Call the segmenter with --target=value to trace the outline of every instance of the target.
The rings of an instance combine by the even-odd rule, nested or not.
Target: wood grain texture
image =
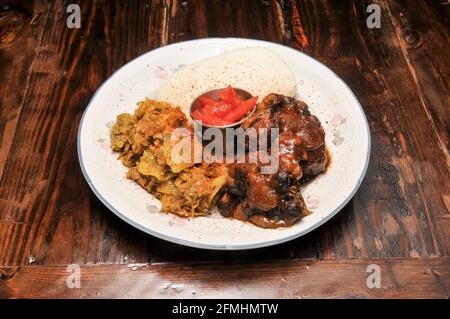
[[[2,5],[0,8],[0,71],[2,75],[0,90],[0,123],[0,179],[3,174],[4,167],[15,133],[18,121],[23,105],[24,97],[28,90],[30,81],[30,69],[37,54],[43,33],[45,20],[49,14],[50,1],[37,1],[36,3],[32,2],[19,2],[16,4]],[[17,90],[18,86],[24,89]],[[20,203],[10,203],[14,204],[20,205]]]
[[[167,9],[155,0],[150,7],[143,2],[121,2],[95,3],[88,1],[80,5],[82,9],[82,29],[70,29],[66,27],[66,3],[58,1],[52,4],[51,13],[46,22],[40,52],[31,69],[32,80],[24,100],[22,114],[14,137],[17,142],[12,145],[1,182],[0,192],[3,208],[0,212],[0,220],[15,221],[14,227],[2,225],[1,242],[7,248],[0,251],[0,263],[5,264],[26,264],[30,255],[43,262],[56,263],[76,261],[104,262],[132,254],[138,249],[139,260],[147,260],[147,245],[140,232],[127,233],[129,229],[123,227],[119,240],[116,219],[110,219],[105,208],[93,197],[81,174],[76,154],[76,133],[82,112],[97,88],[114,70],[139,54],[162,44],[163,36],[154,37],[162,27]],[[126,238],[134,238],[134,244],[126,244]],[[117,256],[115,252],[125,246],[125,251]],[[23,203],[19,207],[10,203]],[[134,37],[128,37],[130,31]]]
[[[13,1],[0,12],[0,69],[3,75],[0,80],[0,266],[34,266],[21,268],[23,276],[60,275],[66,270],[54,265],[83,264],[175,263],[169,267],[188,262],[230,262],[305,259],[309,260],[326,259],[321,265],[348,263],[355,268],[354,259],[381,258],[386,268],[391,257],[413,257],[411,267],[399,262],[408,271],[429,261],[448,266],[450,206],[448,140],[448,72],[450,68],[448,38],[448,7],[437,1],[416,1],[414,7],[405,1],[338,1],[250,0],[242,1],[218,0],[78,1],[82,10],[82,29],[69,29],[65,26],[67,1],[26,1]],[[121,221],[105,208],[89,189],[81,174],[76,154],[76,134],[81,115],[96,89],[117,69],[140,54],[157,47],[189,39],[226,36],[247,37],[282,43],[302,51],[323,62],[344,79],[358,97],[368,118],[372,136],[372,153],[366,178],[351,202],[333,219],[308,235],[279,246],[250,251],[222,252],[193,249],[169,243],[144,234]],[[374,2],[381,6],[382,26],[379,30],[366,28],[367,5]],[[92,271],[104,276],[109,268],[119,278],[126,266],[95,266]],[[20,296],[18,281],[11,281],[7,295]],[[435,295],[443,295],[435,286]]]
[[[419,168],[412,172],[419,177],[415,180],[419,186],[419,192],[429,200],[425,209],[431,222],[434,217],[432,212],[436,212],[436,231],[443,234],[442,240],[444,253],[449,254],[449,208],[447,204],[450,190],[449,167],[450,162],[449,149],[450,106],[449,101],[449,72],[450,58],[448,52],[450,52],[449,39],[449,19],[450,8],[447,3],[435,1],[430,2],[420,1],[414,6],[409,5],[404,1],[388,2],[386,7],[391,19],[401,46],[403,55],[414,84],[413,88],[415,89],[428,121],[423,120],[428,126],[429,134],[435,134],[435,149],[440,148],[444,157],[432,162],[431,158],[427,158],[424,165],[419,161],[419,165],[410,165]],[[440,19],[436,10],[446,14],[446,18]],[[432,166],[437,166],[433,172]],[[423,175],[429,178],[424,180]],[[419,140],[413,142],[420,144]],[[431,189],[434,185],[435,190]]]
[[[448,155],[440,140],[435,124],[429,116],[428,105],[423,103],[422,93],[418,90],[419,76],[405,54],[404,43],[400,42],[395,24],[391,20],[390,2],[380,2],[383,23],[381,29],[368,29],[366,23],[368,1],[344,2],[322,1],[313,3],[309,1],[282,2],[283,19],[287,36],[284,42],[303,51],[325,63],[347,82],[359,99],[368,118],[372,136],[372,152],[368,172],[360,189],[352,201],[348,214],[339,214],[335,223],[330,223],[321,228],[322,242],[329,242],[320,253],[322,258],[353,257],[436,256],[448,254],[448,213],[443,198],[449,194],[449,177],[446,159]],[[439,54],[445,55],[450,51],[447,45],[443,43]],[[440,33],[442,27],[437,22],[433,27]],[[340,234],[345,234],[341,239],[332,240]],[[445,81],[445,78],[435,78],[436,81]],[[448,100],[443,108],[449,109]],[[440,91],[440,97],[445,97],[445,93]],[[442,114],[441,122],[447,117]]]
[[[449,298],[450,266],[450,258],[434,259],[415,259],[315,261],[294,261],[238,264],[234,263],[222,264],[172,264],[148,265],[150,264],[84,266],[80,268],[79,288],[68,289],[67,280],[74,287],[71,270],[64,266],[38,266],[1,268],[0,298],[212,298],[346,298]],[[367,288],[367,267],[374,264],[380,267],[380,288]]]
[[[407,5],[407,1],[395,1],[388,3],[387,8],[403,51],[407,65],[413,78],[423,106],[437,134],[442,148],[448,155],[449,145],[449,129],[450,125],[448,97],[449,88],[449,72],[450,58],[448,54],[449,46],[449,20],[450,6],[441,1],[429,2],[419,1],[414,5]],[[447,18],[437,18],[436,10],[447,14]]]
[[[191,20],[197,11],[205,13],[212,10],[233,11],[234,7],[211,2],[182,5],[179,1],[125,2],[91,3],[82,4],[82,28],[78,30],[65,28],[65,3],[54,3],[52,9],[53,13],[48,20],[42,46],[47,48],[35,64],[42,69],[31,71],[40,75],[31,84],[30,93],[26,98],[27,109],[23,113],[15,139],[28,142],[13,146],[6,173],[1,182],[0,198],[25,203],[19,207],[5,204],[5,209],[0,212],[1,216],[13,224],[1,225],[1,241],[5,248],[0,251],[0,262],[4,265],[26,265],[30,257],[34,258],[37,264],[86,263],[133,262],[189,260],[259,259],[265,259],[268,251],[236,253],[207,252],[183,248],[145,235],[123,223],[110,213],[91,193],[81,175],[77,160],[75,143],[76,131],[81,114],[95,90],[113,71],[136,56],[150,49],[179,39],[180,35],[201,36],[206,34],[193,34],[188,30],[204,30],[210,22],[200,19]],[[316,254],[314,240],[301,240],[309,247],[296,255],[314,258]],[[275,249],[269,250],[271,258],[281,258],[293,256],[292,247],[279,251]],[[261,6],[262,14],[273,17],[271,7]],[[249,32],[256,32],[244,24],[239,29]],[[260,38],[271,37],[263,33],[267,30],[260,27]],[[209,29],[215,34],[218,23]],[[169,26],[177,30],[168,34]],[[275,21],[271,33],[276,27]],[[36,130],[41,133],[33,135]]]

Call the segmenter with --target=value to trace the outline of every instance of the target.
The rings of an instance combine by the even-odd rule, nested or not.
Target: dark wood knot
[[[4,47],[9,45],[13,43],[17,35],[22,29],[26,23],[26,15],[18,11],[13,10],[9,10],[9,7],[3,6],[0,12],[0,47]]]
[[[20,269],[17,267],[12,267],[10,268],[6,268],[0,269],[0,281],[6,281],[14,277],[17,272]]]
[[[404,31],[403,30],[402,37],[404,41],[407,45],[409,47],[415,47],[419,46],[421,39],[419,33],[413,30],[408,29]]]

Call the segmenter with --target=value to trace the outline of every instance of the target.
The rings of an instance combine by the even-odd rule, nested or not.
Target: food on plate
[[[127,177],[137,183],[160,200],[163,212],[175,213],[181,216],[199,216],[209,214],[215,204],[223,216],[250,222],[262,228],[288,227],[310,213],[301,194],[301,185],[325,171],[329,161],[325,143],[325,133],[318,118],[310,113],[307,104],[292,97],[296,94],[296,81],[290,68],[271,50],[255,47],[230,51],[179,69],[160,86],[155,95],[158,100],[147,99],[139,104],[134,114],[120,114],[110,133],[112,149],[120,154],[119,158],[128,168]],[[241,149],[241,154],[231,154],[231,162],[208,163],[198,159],[195,144],[209,126],[239,128],[244,146],[212,148],[221,155],[224,151]],[[173,157],[173,152],[181,142],[193,146],[184,152],[188,159],[180,161]],[[268,134],[265,140],[276,140],[276,146],[263,147],[259,144],[249,145],[252,137],[259,141],[262,134]],[[266,172],[268,163],[263,156],[276,158],[276,165],[273,171]],[[202,122],[203,126],[199,133],[191,119]],[[203,153],[209,146],[202,141],[197,144]],[[265,97],[258,105],[258,96]],[[222,137],[216,140],[223,143],[226,139]],[[184,129],[183,133],[176,133],[179,129]],[[223,129],[218,132],[229,132]]]
[[[263,97],[271,93],[277,93],[293,97],[296,93],[296,82],[294,74],[288,66],[276,53],[269,49],[260,47],[248,47],[250,48],[236,49],[198,62],[181,68],[162,83],[155,93],[155,98],[181,107],[182,111],[188,116],[191,103],[201,94],[213,89],[226,87],[230,82],[235,87],[251,92],[253,95]]]
[[[257,130],[263,128],[279,128],[279,167],[275,174],[261,174],[262,163],[234,163],[229,166],[229,177],[224,187],[226,191],[218,201],[219,210],[223,216],[249,221],[261,227],[270,228],[293,225],[296,221],[311,213],[306,206],[300,191],[301,184],[326,170],[328,159],[325,144],[325,134],[320,122],[317,117],[311,114],[306,104],[294,98],[277,94],[269,94],[257,107],[256,111],[242,123],[242,128],[253,128]]]
[[[194,141],[192,127],[185,115],[179,108],[164,102],[147,99],[138,103],[138,107],[133,114],[125,113],[118,115],[117,119],[110,132],[111,144],[113,151],[120,152],[119,158],[128,169],[127,177],[137,183],[161,201],[162,211],[174,213],[183,216],[196,216],[208,214],[209,208],[213,205],[217,195],[226,180],[227,174],[227,168],[223,165],[217,164],[195,163],[193,151],[190,157],[191,161],[175,161],[171,153],[173,146],[180,142],[182,136],[178,139],[174,139],[172,134],[175,129],[184,128],[193,136],[189,141]]]
[[[191,114],[194,119],[200,121],[204,124],[212,126],[222,126],[231,125],[239,121],[253,110],[257,102],[258,98],[257,96],[251,97],[244,99],[244,97],[239,95],[239,93],[229,85],[225,88],[207,92],[198,97],[193,103],[192,113]]]
[[[181,135],[173,138],[173,130],[181,128],[186,129],[190,137],[189,143],[195,143],[195,135],[191,125],[182,111],[168,103],[147,99],[139,104],[134,114],[120,114],[110,133],[112,149],[120,154],[119,158],[128,168],[127,177],[136,182],[161,201],[163,212],[169,212],[184,216],[192,216],[207,215],[216,203],[223,216],[250,222],[260,227],[267,228],[288,227],[310,213],[301,194],[301,185],[317,175],[325,171],[329,160],[325,144],[325,133],[318,118],[310,113],[307,105],[303,102],[287,96],[272,93],[265,97],[261,103],[257,104],[255,112],[241,123],[242,130],[250,129],[256,135],[274,128],[278,128],[278,167],[274,173],[262,173],[262,167],[268,163],[261,163],[261,149],[251,149],[247,147],[245,155],[247,160],[256,151],[258,161],[234,162],[230,164],[195,162],[194,151],[189,155],[190,161],[174,161],[172,150],[182,139]],[[230,87],[220,91],[221,97],[219,102],[240,104],[245,102],[238,100]],[[216,102],[203,99],[204,107],[214,106]],[[228,110],[223,118],[232,113]],[[268,151],[275,152],[275,148]]]

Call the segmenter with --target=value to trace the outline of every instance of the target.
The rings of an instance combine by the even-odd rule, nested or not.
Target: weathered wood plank
[[[0,268],[0,298],[228,298],[393,298],[449,298],[450,258],[414,259],[392,259],[321,261],[290,261],[270,263],[184,264],[149,265],[145,264],[123,266],[109,265],[81,266],[79,280],[80,288],[68,289],[67,280],[74,286],[73,272],[65,266],[37,266]],[[380,267],[380,288],[369,288],[367,284],[368,266],[374,264]]]
[[[415,5],[411,5],[405,1],[393,1],[387,3],[386,7],[393,23],[405,60],[414,83],[425,114],[429,121],[430,130],[435,132],[438,145],[446,159],[447,165],[450,165],[449,146],[449,136],[450,120],[449,81],[450,59],[449,26],[450,8],[448,3],[439,1],[429,2],[419,1]],[[450,177],[444,165],[444,160],[433,165],[439,165],[442,170],[438,172],[443,174],[441,178],[437,178],[437,185],[435,190],[431,189],[433,184],[431,177],[427,182],[418,180],[422,187],[424,196],[430,199],[430,212],[434,212],[437,217],[438,226],[435,230],[443,233],[443,238],[446,242],[446,248],[447,255],[449,250],[450,211],[447,202],[450,195]],[[439,19],[440,14],[445,16]]]
[[[31,78],[15,137],[5,168],[5,172],[0,184],[0,217],[7,215],[9,220],[24,223],[13,225],[16,236],[11,235],[11,230],[2,231],[0,241],[7,249],[0,251],[0,264],[27,264],[29,256],[34,256],[38,262],[45,263],[95,262],[120,261],[130,254],[130,260],[148,261],[148,246],[141,232],[125,227],[108,213],[106,208],[94,198],[80,172],[76,150],[76,134],[80,117],[91,96],[104,80],[117,68],[136,56],[154,47],[160,46],[162,37],[157,36],[167,13],[164,2],[155,0],[150,3],[129,1],[119,2],[113,1],[104,3],[87,1],[80,3],[82,11],[82,29],[70,29],[66,27],[66,4],[58,1],[54,3],[36,60],[31,67]]]
[[[438,19],[431,6],[432,2],[419,1],[412,6],[406,1],[390,1],[386,6],[389,15],[393,22],[398,40],[403,52],[407,65],[417,89],[418,96],[433,127],[436,131],[442,150],[448,157],[449,143],[450,112],[449,95],[450,90],[449,83],[450,50],[449,37],[449,26],[448,21]],[[436,1],[435,5],[439,6],[442,11],[447,13],[449,18],[450,9],[448,5],[441,1]]]
[[[27,265],[31,255],[35,260],[33,265],[54,265],[72,263],[121,263],[140,262],[231,261],[302,258],[344,258],[448,256],[448,211],[444,203],[449,198],[445,154],[440,146],[445,122],[442,117],[443,85],[429,89],[423,66],[416,82],[411,70],[422,56],[439,47],[434,41],[443,37],[438,24],[427,24],[415,19],[418,10],[408,10],[404,20],[397,22],[397,8],[381,2],[383,28],[370,30],[365,25],[367,1],[205,1],[81,1],[82,28],[71,30],[65,27],[65,3],[55,2],[34,63],[29,66],[30,81],[23,99],[21,116],[13,126],[15,135],[7,160],[0,186],[0,265]],[[169,43],[207,36],[245,36],[287,44],[303,51],[324,62],[342,77],[356,93],[368,116],[372,134],[372,159],[367,176],[360,190],[349,205],[331,221],[307,236],[276,247],[244,252],[220,252],[191,249],[164,242],[140,232],[116,218],[93,196],[81,175],[76,154],[76,132],[81,114],[95,90],[112,72],[136,56],[153,48]],[[405,54],[411,55],[411,48],[405,48],[398,38],[400,22],[402,28],[410,23],[423,36],[425,49],[415,47],[416,59],[405,60]],[[436,69],[448,70],[448,60],[442,58]],[[429,117],[423,102],[430,100],[433,115]],[[433,16],[437,13],[433,4],[426,15]],[[418,96],[417,87],[421,87],[422,97]]]
[[[205,1],[205,8],[207,20],[208,34],[211,37],[230,37],[228,36],[261,39],[276,42],[282,41],[279,24],[276,18],[275,5],[275,1],[232,1],[214,0],[212,1]]]
[[[37,49],[40,43],[49,11],[50,5],[50,1],[42,0],[38,1],[32,1],[11,3],[5,4],[0,7],[0,71],[1,75],[0,82],[0,130],[0,178],[2,177],[7,156],[14,137],[18,121],[23,104],[24,97],[29,88],[30,76],[30,70],[35,57],[38,53]],[[12,202],[11,205],[20,204]]]
[[[412,70],[420,58],[415,61],[408,60],[392,14],[385,2],[379,1],[382,11],[382,27],[378,29],[369,29],[366,24],[368,1],[346,1],[342,2],[324,1],[279,1],[279,10],[284,28],[284,42],[311,55],[325,63],[347,82],[357,95],[368,117],[372,136],[372,155],[366,179],[352,201],[352,208],[339,214],[336,219],[320,229],[320,256],[324,258],[419,256],[432,256],[447,255],[449,247],[448,232],[448,212],[443,200],[449,193],[449,178],[446,159],[439,133],[423,102],[426,98],[417,86],[419,77]],[[448,117],[443,114],[448,105],[444,88],[440,86],[425,93],[434,97],[438,123],[444,123]],[[439,23],[424,25],[421,17],[414,20],[421,10],[419,6],[410,16],[403,14],[403,19],[410,20],[423,30],[433,29],[442,39]],[[432,34],[422,40],[430,47],[437,47]],[[449,70],[448,59],[441,59],[437,69]],[[442,43],[438,56],[448,54],[448,47]],[[427,77],[420,84],[427,88],[431,85]],[[413,7],[404,3],[403,7]]]
[[[222,22],[206,22],[207,5],[231,14],[237,7],[210,2],[154,1],[150,4],[143,2],[131,2],[81,3],[82,13],[82,29],[70,30],[64,27],[65,19],[64,6],[56,4],[43,40],[44,53],[40,55],[33,71],[33,80],[17,135],[17,139],[29,141],[27,145],[13,146],[11,158],[7,163],[8,171],[1,183],[0,198],[11,198],[22,204],[9,207],[10,220],[22,224],[0,225],[5,231],[0,233],[2,242],[7,249],[0,251],[1,265],[26,265],[31,256],[37,264],[133,262],[189,260],[235,260],[275,258],[302,256],[313,259],[316,255],[315,241],[304,239],[291,243],[281,250],[275,248],[257,251],[232,254],[224,252],[210,252],[183,248],[148,236],[125,224],[110,213],[91,193],[82,177],[78,166],[75,145],[76,131],[80,115],[92,94],[106,77],[129,60],[147,50],[174,41],[207,35],[204,30],[215,32],[216,28],[222,28]],[[270,38],[276,31],[272,28],[256,28],[241,18],[234,27],[249,33],[258,30],[260,38]],[[255,7],[270,19],[273,15],[271,8],[261,4]],[[294,255],[291,248],[299,244],[308,248]],[[11,236],[11,226],[17,236]],[[43,129],[35,135],[35,129]]]

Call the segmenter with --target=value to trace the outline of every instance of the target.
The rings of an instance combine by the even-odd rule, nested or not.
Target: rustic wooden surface
[[[450,217],[449,136],[449,5],[443,1],[384,1],[204,0],[100,1],[0,1],[0,297],[286,297],[420,297],[448,298],[450,281],[449,234]],[[76,134],[81,115],[96,89],[118,68],[141,53],[170,43],[197,38],[226,36],[245,37],[268,40],[294,47],[325,63],[347,82],[357,96],[367,114],[372,136],[372,153],[366,178],[351,202],[332,220],[306,236],[282,245],[250,251],[224,252],[193,249],[165,242],[142,233],[118,219],[105,208],[89,189],[81,174],[76,151]],[[73,30],[66,27],[66,9],[69,3],[78,3],[82,10],[82,28]],[[80,289],[68,289],[66,285],[66,266],[75,263],[81,265],[82,285]],[[380,264],[383,282],[381,289],[368,289],[366,285],[368,264]],[[368,29],[366,8],[372,2],[381,6],[381,29]]]
[[[80,288],[67,289],[68,273],[65,266],[11,267],[1,275],[5,277],[4,288],[0,290],[0,298],[10,297],[25,298],[60,298],[61,296],[73,298],[138,298],[142,297],[163,298],[296,298],[429,298],[441,298],[449,294],[444,280],[450,276],[450,269],[448,265],[448,259],[428,258],[400,259],[395,258],[390,260],[370,259],[325,260],[307,260],[285,262],[275,261],[251,263],[182,264],[178,263],[114,265],[85,265],[80,268],[81,277]],[[366,284],[367,273],[366,268],[368,264],[379,264],[382,275],[380,289],[369,289]],[[256,280],[255,275],[264,274],[262,280]],[[75,282],[69,277],[69,286],[75,286]]]

